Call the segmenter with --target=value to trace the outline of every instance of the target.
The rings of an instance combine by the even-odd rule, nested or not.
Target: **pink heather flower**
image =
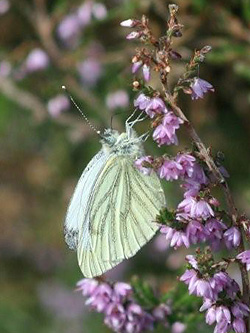
[[[185,232],[177,230],[167,226],[163,226],[160,231],[161,233],[166,234],[166,240],[170,241],[170,246],[176,248],[184,245],[187,249],[188,248],[190,247],[190,243],[188,238]]]
[[[210,299],[214,299],[215,296],[212,288],[209,282],[209,281],[204,280],[202,279],[198,279],[191,287],[189,284],[189,293],[201,297],[209,298]]]
[[[181,165],[173,160],[164,160],[164,161],[161,167],[157,170],[160,177],[160,178],[164,178],[168,181],[177,180],[179,177],[183,169]]]
[[[118,90],[114,92],[107,95],[106,100],[106,104],[110,110],[114,110],[118,108],[124,108],[128,106],[129,102],[129,98],[127,92],[124,90]]]
[[[155,319],[151,314],[144,311],[144,316],[142,322],[142,331],[150,331],[148,330],[152,331],[154,328]]]
[[[182,184],[181,187],[185,189],[187,191],[184,193],[184,197],[185,199],[189,197],[196,197],[199,193],[201,188],[201,184],[198,183],[194,181],[190,180],[188,181],[190,182]]]
[[[198,270],[198,264],[196,258],[192,255],[187,255],[185,259],[186,259],[191,266],[195,269]]]
[[[150,116],[148,117],[152,118],[157,114],[167,113],[166,112],[166,107],[164,102],[161,98],[157,97],[153,97],[148,104],[145,110],[145,112]]]
[[[194,294],[194,295],[206,298],[213,299],[214,297],[214,295],[211,287],[208,281],[202,279],[198,279],[197,274],[197,272],[195,276],[194,274],[190,281],[186,280],[185,282],[183,279],[183,275],[180,280],[184,282],[186,284],[188,284],[188,289],[190,294]]]
[[[184,282],[185,284],[190,286],[191,288],[198,280],[198,274],[196,270],[192,269],[188,270],[187,269],[181,277],[180,276],[180,281]]]
[[[92,9],[93,16],[98,20],[102,20],[106,18],[107,16],[107,10],[106,6],[102,3],[94,3]]]
[[[160,146],[164,144],[168,145],[173,144],[177,145],[178,141],[177,137],[175,133],[178,128],[179,130],[180,124],[184,123],[183,122],[182,120],[174,115],[173,112],[168,112],[164,117],[162,123],[156,127],[153,134],[153,138],[158,144]]]
[[[210,284],[213,289],[217,294],[228,287],[231,287],[232,285],[233,280],[232,279],[226,272],[217,272],[210,280]]]
[[[235,248],[239,246],[241,241],[241,234],[238,228],[236,227],[231,227],[231,228],[224,232],[224,240],[227,247],[229,249]]]
[[[230,285],[226,286],[226,290],[227,296],[231,298],[232,299],[234,299],[236,297],[237,293],[241,292],[240,291],[240,288],[238,284],[235,280],[232,279]]]
[[[183,281],[188,287],[189,293],[198,296],[202,297],[206,299],[209,299],[210,301],[206,300],[200,309],[200,311],[203,311],[207,309],[212,305],[212,301],[216,299],[218,294],[217,290],[213,287],[213,283],[211,283],[212,279],[207,280],[201,279],[198,278],[198,274],[197,271],[198,267],[196,259],[191,255],[186,257],[186,258],[192,266],[194,269],[185,270],[187,271],[180,277],[180,281]]]
[[[133,303],[129,304],[127,310],[127,315],[128,321],[126,325],[126,332],[130,333],[137,332],[141,332],[143,326],[143,322],[144,312],[142,308],[137,304]]]
[[[132,73],[135,74],[140,68],[143,64],[143,62],[142,61],[138,61],[132,64]]]
[[[216,320],[216,310],[215,306],[213,306],[209,308],[206,314],[206,322],[208,325],[212,325]]]
[[[25,62],[25,65],[27,72],[31,73],[32,72],[39,71],[43,70],[47,68],[49,64],[49,58],[46,52],[41,49],[37,48],[35,49],[33,49],[28,55]]]
[[[143,76],[145,81],[148,82],[149,82],[151,77],[150,66],[149,66],[146,64],[144,64],[142,68]]]
[[[64,111],[68,110],[70,107],[70,103],[68,97],[67,97],[63,95],[58,95],[51,99],[50,99],[47,106],[49,114],[53,117],[57,117]]]
[[[77,68],[80,75],[81,79],[83,83],[89,86],[94,86],[100,78],[102,74],[103,71],[101,63],[96,59],[92,58],[87,58],[87,59],[78,64]]]
[[[194,163],[193,168],[193,173],[191,177],[190,178],[186,178],[186,181],[189,182],[191,181],[194,182],[201,184],[207,184],[208,182],[208,180],[205,174],[203,169],[198,163]]]
[[[0,15],[2,15],[8,12],[10,8],[10,4],[8,0],[0,0]]]
[[[216,219],[210,219],[206,221],[205,227],[207,230],[209,235],[208,239],[209,243],[213,250],[218,250],[220,249],[222,244],[223,244],[222,239],[223,241],[223,233],[227,228],[225,224],[221,221]]]
[[[205,227],[199,222],[194,220],[193,220],[189,222],[186,229],[186,234],[188,238],[192,244],[196,244],[202,242],[204,242],[210,234],[209,233]]]
[[[236,333],[244,333],[248,332],[246,330],[245,321],[241,318],[236,318],[233,322],[233,328],[235,332]]]
[[[77,284],[77,291],[81,291],[83,296],[92,296],[93,292],[94,293],[98,286],[98,282],[96,280],[92,279],[81,279]]]
[[[143,162],[145,162],[152,163],[153,161],[153,157],[149,156],[144,156],[136,160],[134,164],[138,170],[140,170],[143,174],[148,175],[150,175],[152,173],[153,169],[149,167],[150,168],[143,166]]]
[[[204,299],[204,301],[202,305],[199,310],[201,312],[207,310],[212,307],[213,301],[209,299]]]
[[[119,24],[123,27],[127,27],[131,28],[135,26],[137,23],[137,21],[133,19],[128,19],[123,21]]]
[[[116,297],[118,297],[119,300],[121,300],[128,297],[132,292],[132,288],[129,284],[122,282],[116,282],[114,286],[114,293]]]
[[[158,305],[153,311],[152,313],[154,317],[155,318],[159,321],[165,321],[168,315],[171,314],[171,310],[169,306],[167,304],[161,303],[163,304]]]
[[[175,116],[173,112],[168,112],[164,117],[162,122],[164,126],[172,126],[172,128],[176,130],[177,129],[179,129],[181,124],[183,124],[183,119],[182,121],[179,117]]]
[[[192,89],[192,93],[191,98],[194,99],[203,98],[204,94],[210,91],[214,92],[214,88],[213,87],[210,83],[206,81],[196,77],[192,83],[190,87]]]
[[[98,312],[102,312],[106,311],[107,307],[111,301],[112,299],[113,291],[111,287],[107,284],[106,283],[102,283],[95,289],[91,297],[87,299],[86,303],[84,304],[89,305]]]
[[[190,211],[190,216],[193,218],[200,218],[206,220],[214,216],[214,213],[211,207],[208,203],[208,202],[203,199],[199,199],[201,200],[193,200]]]
[[[130,40],[139,38],[141,35],[141,33],[134,31],[130,33],[126,36],[126,39]]]
[[[171,333],[184,333],[186,330],[186,325],[183,323],[179,322],[175,322],[172,326],[171,331]]]
[[[144,94],[142,93],[135,99],[134,104],[135,107],[140,109],[141,110],[145,110],[149,104],[150,102],[150,98]]]
[[[242,262],[242,263],[246,265],[246,269],[249,270],[250,270],[250,250],[247,250],[237,255],[236,258]]]
[[[121,329],[125,323],[126,319],[126,312],[123,306],[119,303],[112,303],[107,306],[105,319],[104,321],[106,325],[116,332],[120,332]]]
[[[250,310],[248,306],[245,304],[241,302],[238,302],[234,303],[234,304],[231,309],[233,315],[237,318],[242,318],[249,315]]]
[[[206,220],[214,215],[214,213],[210,205],[203,199],[198,199],[191,197],[186,197],[180,204],[179,202],[178,209],[177,218],[178,220],[182,218],[183,217],[187,216],[188,219],[189,216],[193,219],[202,219]]]
[[[222,321],[216,324],[218,325],[215,326],[214,333],[226,333],[231,331],[231,325],[225,320],[223,321]]]
[[[183,219],[181,218],[187,216],[188,219],[191,211],[192,207],[196,202],[195,198],[188,196],[182,201],[178,204],[177,211],[177,215],[176,215],[178,220],[179,220]]]
[[[77,14],[70,14],[64,17],[62,21],[59,24],[57,28],[57,33],[60,39],[64,42],[70,46],[74,46],[78,40],[81,30],[81,24],[79,20],[79,12],[77,16]]]
[[[222,321],[226,321],[227,323],[231,323],[231,314],[229,309],[225,306],[220,306],[216,308],[216,319],[217,323],[221,322]]]
[[[179,153],[176,157],[175,159],[177,163],[179,163],[182,167],[182,176],[191,178],[194,172],[194,164],[196,160],[195,157],[189,154],[183,154]]]
[[[92,5],[93,5],[92,1],[85,1],[78,9],[76,15],[77,13],[78,22],[82,29],[83,28],[90,24],[91,20],[92,12]]]

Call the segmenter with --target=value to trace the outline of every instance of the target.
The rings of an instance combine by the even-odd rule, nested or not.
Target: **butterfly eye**
[[[119,133],[117,131],[109,129],[106,129],[104,132],[103,136],[102,134],[102,138],[101,142],[104,144],[106,144],[111,147],[116,143],[119,136]]]

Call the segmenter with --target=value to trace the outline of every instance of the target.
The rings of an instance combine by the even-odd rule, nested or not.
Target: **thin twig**
[[[35,121],[40,122],[44,120],[48,115],[47,109],[39,98],[31,93],[18,88],[12,80],[8,78],[0,78],[0,91],[11,100],[18,104],[22,107],[31,111],[34,116]]]

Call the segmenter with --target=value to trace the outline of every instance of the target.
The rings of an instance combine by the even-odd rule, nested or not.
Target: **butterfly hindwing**
[[[78,261],[83,273],[87,277],[92,277],[100,275],[107,270],[115,266],[124,259],[132,256],[146,243],[150,240],[158,229],[158,227],[154,221],[157,214],[165,203],[165,197],[158,178],[154,173],[149,176],[144,175],[137,170],[133,165],[133,160],[127,156],[123,156],[111,155],[107,161],[105,166],[97,177],[89,205],[87,215],[85,215],[89,220],[89,234],[91,247],[86,248],[85,244],[83,228],[80,228],[78,242]],[[88,225],[85,221],[84,225]]]

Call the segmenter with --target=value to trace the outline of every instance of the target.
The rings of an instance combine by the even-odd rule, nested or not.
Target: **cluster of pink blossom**
[[[210,325],[216,323],[214,333],[225,333],[233,330],[237,333],[246,333],[246,328],[244,318],[248,316],[250,311],[249,307],[244,303],[240,299],[238,296],[240,289],[238,284],[223,270],[214,268],[215,266],[209,257],[204,256],[206,262],[203,262],[203,266],[194,256],[190,255],[186,257],[190,267],[185,272],[179,279],[188,285],[189,293],[203,298],[204,303],[200,309],[200,311],[207,311],[206,316],[206,323]]]
[[[9,11],[10,7],[10,3],[9,0],[0,0],[0,15],[4,15],[5,14]]]
[[[241,239],[241,235],[238,227],[232,226],[228,228],[216,212],[219,208],[220,204],[216,198],[212,197],[210,193],[206,193],[206,189],[209,184],[209,179],[201,166],[193,155],[188,153],[178,153],[175,158],[162,158],[160,166],[158,162],[155,163],[157,167],[153,169],[158,173],[159,177],[168,181],[179,180],[183,181],[181,187],[185,190],[184,195],[184,199],[178,204],[175,216],[175,218],[166,225],[162,226],[161,232],[166,235],[166,239],[170,242],[170,246],[176,248],[181,246],[190,247],[191,244],[195,244],[207,241],[214,250],[220,249],[223,244],[229,249],[236,248],[240,245]],[[154,158],[150,156],[146,156],[136,160],[135,165],[139,170],[145,174],[150,174],[154,165]]]
[[[102,75],[103,73],[103,67],[98,58],[99,57],[95,57],[91,56],[93,57],[89,57],[82,61],[77,64],[77,70],[79,74],[81,82],[89,87],[94,87]]]
[[[25,62],[25,68],[28,73],[30,73],[43,70],[47,68],[49,65],[49,58],[46,52],[43,50],[39,48],[35,48],[37,49],[33,49],[28,55]]]
[[[69,98],[64,95],[60,94],[59,94],[49,100],[47,105],[48,111],[51,116],[56,118],[57,117],[63,112],[69,109],[70,107],[70,103]]]
[[[168,181],[181,180],[181,186],[184,190],[184,197],[173,213],[166,208],[161,211],[158,217],[158,222],[162,225],[161,230],[172,247],[177,248],[181,246],[189,247],[193,244],[207,241],[210,247],[203,255],[197,249],[197,257],[187,256],[189,264],[188,270],[179,279],[188,285],[189,293],[203,298],[204,303],[199,311],[206,311],[206,322],[210,325],[216,323],[214,333],[226,333],[233,330],[237,333],[246,333],[247,329],[245,321],[250,311],[248,306],[242,302],[240,289],[238,284],[225,271],[229,263],[236,261],[246,265],[246,269],[250,271],[250,249],[239,254],[235,258],[227,260],[218,264],[214,263],[210,248],[217,251],[223,244],[229,249],[239,248],[243,241],[239,223],[226,222],[224,217],[229,215],[221,209],[219,201],[211,195],[211,190],[217,182],[208,165],[204,164],[202,152],[197,143],[198,153],[179,153],[173,159],[165,155],[158,158],[150,156],[144,156],[135,161],[135,165],[144,175],[149,175],[154,171],[163,179]],[[176,133],[183,121],[173,111],[167,107],[159,92],[143,85],[144,91],[148,90],[148,95],[141,92],[134,102],[134,106],[139,110],[144,111],[152,120],[153,138],[159,146],[165,145],[178,144]],[[189,69],[178,82],[175,90],[178,96],[178,89],[190,95],[193,100],[203,98],[206,93],[214,91],[214,87],[208,82],[198,77],[192,77],[191,73],[198,68],[200,62],[204,60],[206,53],[210,51],[212,47],[206,46],[194,55],[187,67]],[[161,82],[163,86],[171,69],[167,62],[163,62],[152,57],[152,53],[145,47],[137,51],[132,60],[132,74],[137,73],[141,68],[145,83],[149,81],[151,76],[151,69],[161,73]],[[120,24],[125,27],[133,28],[127,39],[138,39],[143,42],[149,42],[157,49],[158,45],[149,28],[147,18],[142,16],[142,20],[128,19]],[[171,17],[168,23],[169,28],[168,32],[175,37],[181,36],[176,15],[177,5],[169,5]],[[218,169],[224,177],[228,177],[227,172],[215,158],[215,163]],[[134,86],[137,90],[141,83],[134,81]],[[168,60],[172,58],[171,49],[168,49]],[[245,234],[250,234],[248,229]],[[244,229],[248,228],[247,224]]]
[[[138,304],[133,299],[133,291],[130,285],[122,282],[118,282],[112,285],[105,282],[99,282],[93,279],[83,279],[77,283],[77,290],[82,292],[83,296],[87,297],[86,305],[88,305],[94,310],[100,313],[104,313],[105,316],[104,323],[115,332],[128,333],[137,333],[149,330],[152,330],[157,322],[161,322],[162,324],[167,325],[167,318],[171,311],[170,307],[166,304],[161,304],[156,307],[150,312],[146,311]]]
[[[207,241],[214,250],[218,249],[224,243],[228,249],[237,248],[241,241],[241,235],[238,227],[232,226],[228,228],[221,218],[219,211],[220,204],[217,199],[213,197],[207,189],[209,183],[209,179],[200,165],[196,162],[192,160],[193,168],[188,164],[189,169],[183,177],[184,183],[180,186],[185,189],[184,198],[179,204],[176,211],[177,229],[180,229],[180,221],[182,224],[182,231],[176,230],[173,222],[171,225],[171,230],[167,230],[167,238],[172,239],[171,242],[173,246],[177,246],[183,245],[187,246],[191,243],[195,244],[200,242]],[[186,159],[186,155],[183,156],[179,155],[179,158],[184,158],[184,162]],[[180,177],[182,176],[180,168],[175,170],[179,170]],[[186,241],[180,241],[186,238]],[[166,233],[165,229],[162,231]]]
[[[12,74],[14,79],[18,81],[23,79],[28,75],[45,70],[49,67],[50,63],[50,59],[48,55],[44,50],[39,47],[30,50],[23,62],[20,66],[13,69],[11,73],[10,69],[8,75]]]
[[[155,169],[161,179],[162,178],[171,181],[180,179],[186,182],[182,185],[186,190],[183,201],[178,206],[175,218],[168,226],[164,225],[161,229],[161,233],[166,234],[166,239],[170,241],[170,245],[176,248],[183,245],[188,247],[192,244],[194,244],[208,240],[212,230],[216,228],[216,234],[212,233],[213,237],[215,235],[217,239],[221,240],[223,230],[227,228],[222,222],[214,219],[214,213],[211,205],[217,206],[218,202],[214,198],[210,198],[208,203],[204,198],[199,197],[199,192],[202,186],[207,183],[207,178],[193,155],[186,153],[180,153],[174,158],[165,158],[161,159],[161,164],[156,163],[157,167]],[[141,158],[135,162],[136,167],[145,174],[149,174],[152,172],[152,168],[146,167],[145,163],[154,166],[154,160],[152,156],[147,156]]]
[[[77,45],[81,34],[84,28],[90,24],[93,18],[100,20],[104,19],[107,15],[107,10],[104,4],[98,2],[94,2],[90,0],[87,0],[78,8],[73,12],[64,17],[58,26],[57,31],[59,38],[63,41],[66,46],[73,47]]]
[[[151,59],[150,55],[142,54],[139,57],[135,56],[132,60],[132,72],[133,74],[137,73],[141,68],[144,79],[146,82],[150,81],[151,77],[151,69],[150,65]],[[137,38],[145,37],[145,34],[143,30],[146,28],[146,22],[143,22],[139,20],[129,19],[126,20],[120,23],[122,27],[133,28],[138,28],[137,31],[133,31],[126,36],[127,40],[139,39]]]
[[[108,108],[112,111],[118,108],[124,108],[128,106],[129,104],[129,98],[128,93],[124,90],[117,90],[113,92],[108,94],[106,98],[106,104]]]
[[[151,119],[158,116],[157,124],[159,123],[154,130],[153,135],[153,139],[157,142],[159,146],[164,145],[178,144],[178,140],[176,135],[176,131],[180,126],[183,122],[179,117],[175,116],[173,112],[168,110],[164,102],[160,97],[156,96],[151,98],[142,93],[134,100],[134,106],[140,110],[145,112]]]
[[[250,250],[247,250],[241,253],[236,256],[236,259],[240,260],[242,263],[243,264],[247,265],[246,266],[246,268],[249,272],[250,270]]]

